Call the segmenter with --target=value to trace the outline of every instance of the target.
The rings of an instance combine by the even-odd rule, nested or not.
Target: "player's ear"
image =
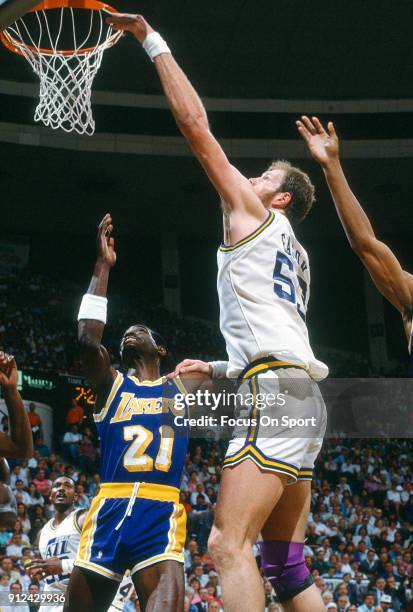
[[[280,192],[276,193],[271,204],[271,207],[274,208],[279,209],[283,209],[287,208],[290,204],[292,200],[292,196],[290,192]]]
[[[161,345],[156,347],[158,348],[157,349],[159,357],[162,358],[166,357],[167,353],[167,348]]]

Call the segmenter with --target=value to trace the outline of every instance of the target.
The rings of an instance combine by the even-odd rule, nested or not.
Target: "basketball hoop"
[[[3,31],[0,35],[1,42],[12,52],[24,56],[40,79],[40,99],[36,109],[34,119],[54,129],[60,128],[67,132],[75,131],[81,134],[93,135],[95,128],[91,105],[91,90],[94,78],[101,64],[104,51],[117,43],[123,32],[115,31],[105,23],[105,14],[117,12],[114,8],[97,0],[44,0],[29,12]]]

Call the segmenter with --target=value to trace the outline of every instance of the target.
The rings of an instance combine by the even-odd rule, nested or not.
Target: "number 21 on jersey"
[[[125,468],[131,472],[152,471],[156,469],[164,472],[168,472],[171,466],[171,460],[174,441],[174,430],[169,426],[163,425],[159,427],[160,439],[160,443],[158,452],[155,461],[145,451],[153,439],[153,432],[140,425],[131,425],[123,428],[123,434],[125,442],[131,442],[124,455],[123,462]]]

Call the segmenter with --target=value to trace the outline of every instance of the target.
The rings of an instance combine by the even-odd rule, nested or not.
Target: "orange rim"
[[[51,49],[41,48],[36,47],[17,40],[6,31],[0,32],[0,39],[4,46],[10,51],[19,55],[24,55],[20,47],[22,47],[40,55],[62,55],[67,56],[85,54],[95,51],[99,46],[99,44],[91,47],[83,48],[76,50],[61,50],[55,51]],[[116,13],[118,10],[105,3],[98,0],[44,0],[27,12],[38,12],[44,10],[49,10],[61,8],[66,8],[83,9],[95,11],[105,10],[110,13]],[[119,31],[114,34],[111,38],[113,42],[123,34]]]

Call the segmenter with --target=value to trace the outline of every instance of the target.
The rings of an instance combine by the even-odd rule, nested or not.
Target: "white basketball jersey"
[[[134,590],[134,586],[131,578],[128,571],[119,586],[118,590],[112,603],[107,612],[118,612],[123,610],[125,602],[130,599],[131,594]]]
[[[227,372],[228,377],[237,377],[247,365],[256,359],[268,355],[304,366],[314,380],[321,380],[329,374],[327,366],[315,358],[310,345],[305,319],[310,292],[310,271],[307,253],[297,240],[286,216],[276,211],[270,211],[267,220],[252,234],[231,247],[221,246],[218,252],[218,278],[217,282],[220,305],[220,328],[225,339],[229,361]]]
[[[52,557],[58,557],[61,559],[76,559],[81,530],[79,529],[77,521],[79,513],[84,511],[78,509],[69,514],[60,524],[56,526],[53,518],[46,524],[41,531],[39,542],[39,550],[43,560]],[[63,575],[49,576],[44,579],[45,585],[45,591],[65,592],[69,582],[70,574],[61,574]]]

